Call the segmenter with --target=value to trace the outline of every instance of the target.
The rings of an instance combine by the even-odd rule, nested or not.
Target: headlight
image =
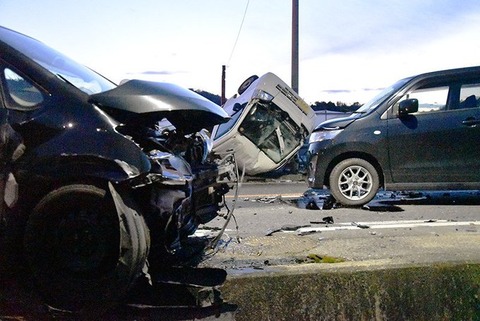
[[[262,90],[258,89],[256,89],[253,94],[252,98],[254,99],[255,98],[259,99],[259,100],[268,102],[273,100],[274,97],[270,94]]]
[[[196,134],[198,138],[202,141],[203,145],[202,163],[206,161],[208,157],[208,156],[211,152],[213,147],[213,141],[210,136],[208,131],[204,129],[203,129]]]
[[[340,130],[320,131],[314,132],[310,135],[309,142],[310,143],[320,142],[326,140],[332,139],[338,135],[339,133],[343,131],[343,129],[338,129]]]

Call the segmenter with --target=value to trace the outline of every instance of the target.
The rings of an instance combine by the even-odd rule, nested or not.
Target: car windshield
[[[12,47],[19,51],[45,68],[63,80],[69,83],[88,94],[94,94],[113,89],[116,85],[92,70],[76,62],[64,55],[56,51],[42,43],[34,39],[4,28],[0,28],[0,39]]]
[[[374,110],[400,88],[412,78],[406,78],[401,80],[400,80],[391,86],[386,88],[383,90],[372,99],[368,102],[355,111],[357,113],[362,113],[364,114]]]

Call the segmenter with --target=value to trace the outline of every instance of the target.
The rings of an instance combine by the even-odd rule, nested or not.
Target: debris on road
[[[277,195],[275,196],[266,196],[253,199],[248,198],[250,197],[246,197],[245,196],[244,201],[256,202],[268,204],[272,204],[276,202],[292,204],[291,203],[284,200],[282,195]]]
[[[351,225],[354,226],[355,226],[362,229],[367,229],[371,227],[365,224],[362,224],[354,222],[352,222]]]
[[[282,227],[275,229],[270,229],[266,232],[265,236],[270,236],[275,233],[277,232],[286,231],[296,231],[301,228],[304,228],[312,226],[310,225],[283,225]]]
[[[310,234],[321,233],[321,231],[313,229],[300,229],[296,231],[296,234],[300,236],[308,235]]]
[[[253,201],[265,203],[267,204],[271,204],[275,202],[275,200],[279,198],[279,196],[276,196],[272,197],[264,197],[256,199]]]
[[[334,220],[332,216],[327,216],[322,219],[322,221],[312,221],[309,223],[314,224],[334,224]]]
[[[336,205],[334,198],[330,195],[328,191],[322,190],[316,190],[310,189],[305,192],[303,196],[297,199],[296,202],[297,207],[304,209],[319,210],[325,210],[334,208]]]

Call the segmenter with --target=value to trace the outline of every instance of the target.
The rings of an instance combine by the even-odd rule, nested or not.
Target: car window
[[[6,106],[13,109],[28,110],[36,108],[40,104],[42,103],[44,99],[42,94],[39,89],[35,87],[32,83],[14,71],[6,67],[3,71],[3,77],[5,85],[3,90],[5,91],[4,95],[6,102]]]
[[[412,91],[408,93],[406,98],[410,99],[414,98],[418,100],[419,104],[418,113],[434,112],[446,110],[447,98],[448,100],[449,86],[442,86],[440,87],[435,87],[431,88],[419,89]]]
[[[459,109],[463,109],[480,107],[480,83],[475,83],[477,84],[465,84],[461,86],[460,91]]]
[[[218,128],[214,139],[217,139],[223,136],[234,127],[240,117],[243,113],[245,105],[243,107],[232,115],[228,122],[218,125]]]

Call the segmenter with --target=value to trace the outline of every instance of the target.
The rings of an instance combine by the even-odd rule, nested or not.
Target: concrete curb
[[[235,318],[236,321],[249,320],[480,320],[480,263],[455,263],[416,265],[384,265],[381,261],[358,264],[345,263],[333,264],[311,264],[300,266],[284,266],[265,270],[259,273],[234,274],[229,276],[221,291],[226,302],[239,305]]]

